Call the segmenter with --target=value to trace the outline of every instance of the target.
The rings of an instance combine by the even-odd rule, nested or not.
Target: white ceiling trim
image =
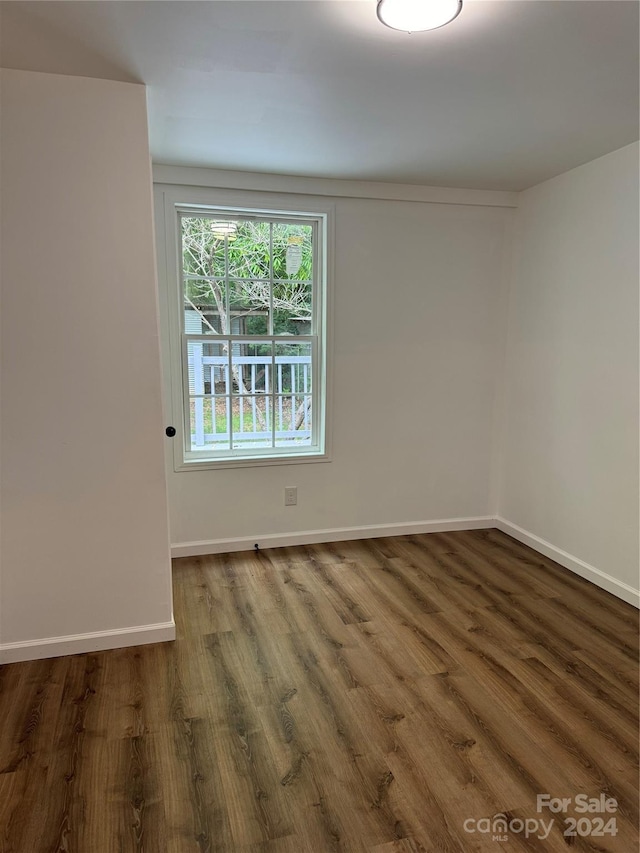
[[[281,175],[156,164],[153,168],[153,181],[157,184],[162,184],[256,191],[322,196],[464,205],[514,208],[518,206],[518,192],[508,191],[468,189],[379,182],[374,182]]]

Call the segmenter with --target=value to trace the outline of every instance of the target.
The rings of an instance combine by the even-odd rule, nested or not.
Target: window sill
[[[325,452],[310,452],[304,453],[265,457],[252,456],[236,457],[228,457],[216,459],[197,459],[187,460],[174,466],[174,470],[178,473],[189,471],[197,471],[217,469],[263,467],[310,463],[331,462],[329,454]]]

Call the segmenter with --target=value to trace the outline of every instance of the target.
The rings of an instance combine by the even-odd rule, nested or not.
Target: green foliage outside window
[[[302,223],[269,222],[256,219],[218,220],[207,217],[184,216],[182,220],[182,251],[185,309],[197,311],[202,317],[204,330],[223,335],[238,334],[256,336],[269,334],[269,316],[271,311],[273,335],[290,335],[309,334],[312,309],[312,265],[313,261],[312,226]]]

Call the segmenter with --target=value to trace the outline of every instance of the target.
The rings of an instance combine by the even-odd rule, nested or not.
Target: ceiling
[[[466,0],[461,15],[451,25],[428,33],[404,34],[383,27],[376,18],[374,0],[229,0],[166,2],[20,2],[2,2],[0,61],[4,67],[141,82],[147,84],[151,151],[154,162],[273,173],[518,191],[638,139],[639,2],[626,0]]]

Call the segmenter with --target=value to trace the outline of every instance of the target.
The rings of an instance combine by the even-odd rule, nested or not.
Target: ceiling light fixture
[[[381,23],[393,29],[404,31],[410,33],[435,29],[445,25],[457,17],[462,8],[462,0],[379,0],[377,6],[377,15]]]

